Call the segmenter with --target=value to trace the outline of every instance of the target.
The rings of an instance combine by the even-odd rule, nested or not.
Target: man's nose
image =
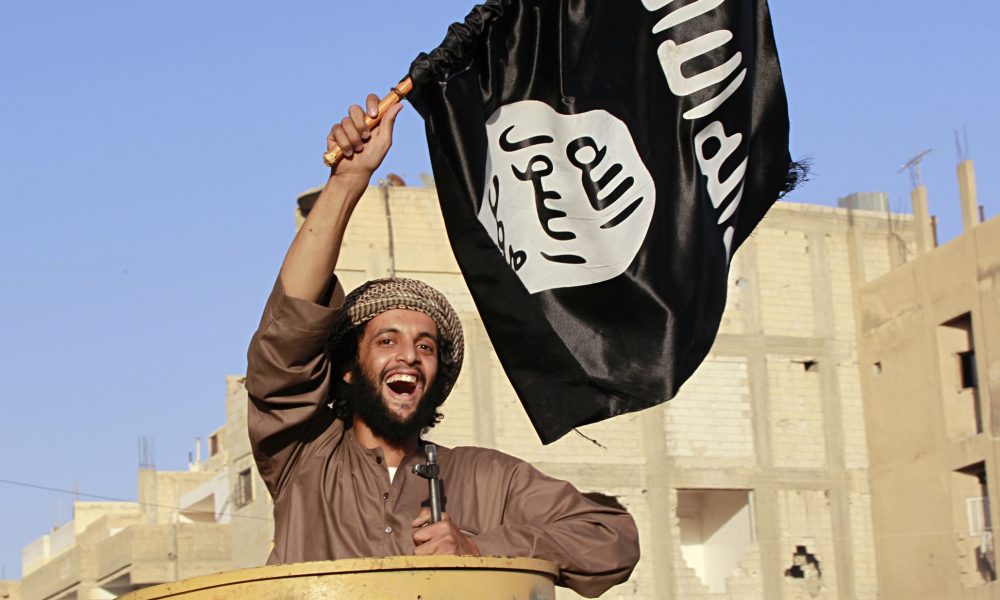
[[[398,347],[397,360],[406,364],[416,364],[419,360],[419,355],[415,344],[400,344]]]

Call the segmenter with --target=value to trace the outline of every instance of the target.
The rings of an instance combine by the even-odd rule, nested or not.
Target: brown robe
[[[428,502],[428,483],[411,471],[423,458],[422,453],[405,458],[391,483],[381,450],[364,448],[329,408],[331,379],[340,373],[329,363],[324,348],[328,333],[344,301],[344,291],[337,281],[327,306],[287,297],[278,279],[248,352],[249,432],[258,469],[274,499],[275,545],[268,564],[376,556],[411,555],[415,551],[410,522]],[[528,463],[494,450],[473,447],[439,448],[444,509],[452,521],[474,540],[483,555],[530,557],[553,561],[561,570],[559,583],[592,597],[627,579],[639,558],[638,533],[628,512],[596,504],[580,494],[571,484],[545,476]]]

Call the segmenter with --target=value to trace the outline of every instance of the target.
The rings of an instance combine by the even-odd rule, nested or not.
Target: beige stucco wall
[[[997,515],[1000,472],[996,461],[1000,387],[1000,219],[993,219],[862,288],[861,300],[860,370],[865,392],[865,417],[869,434],[874,520],[881,589],[887,598],[993,598],[1000,595],[1000,585],[974,578],[963,500],[976,493],[961,482],[972,479],[955,471],[981,462],[985,464],[992,515]],[[970,314],[979,378],[978,393],[984,432],[950,426],[956,418],[971,419],[971,391],[960,392],[954,384],[959,363],[946,338],[955,336],[941,326],[964,314]]]
[[[20,589],[20,582],[16,581],[0,581],[0,600],[21,600]]]
[[[179,499],[187,492],[210,480],[215,474],[205,471],[173,472],[145,469],[138,472],[138,502],[74,502],[74,520],[30,545],[24,551],[33,561],[24,561],[20,593],[24,599],[93,598],[111,597],[134,588],[233,568],[231,532],[229,526],[212,523],[180,523],[177,514]],[[38,548],[48,548],[48,553],[40,557]],[[58,543],[50,542],[58,536]]]
[[[229,490],[237,488],[237,479],[242,471],[250,469],[252,473],[252,502],[240,507],[232,497],[229,507],[231,517],[229,526],[230,546],[232,550],[231,568],[257,567],[264,564],[270,552],[273,535],[272,502],[265,485],[256,470],[247,433],[247,406],[248,400],[243,377],[231,376],[226,379],[227,386],[226,399],[227,422],[223,430],[229,452],[228,463]]]

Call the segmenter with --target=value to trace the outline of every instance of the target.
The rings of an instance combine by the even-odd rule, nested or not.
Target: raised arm
[[[346,157],[335,168],[310,213],[292,243],[249,349],[246,386],[250,399],[248,414],[249,435],[260,473],[274,497],[278,494],[303,446],[302,442],[323,432],[332,434],[338,431],[330,411],[319,411],[329,401],[331,366],[325,354],[326,339],[343,303],[343,290],[333,276],[347,224],[373,173],[381,163],[390,147],[394,120],[402,105],[397,105],[388,111],[379,127],[370,131],[365,125],[365,110],[356,105],[350,108],[348,117],[332,128],[327,140],[328,151],[340,145]],[[377,108],[378,98],[371,94],[366,102],[369,113]]]
[[[374,172],[382,162],[391,145],[395,118],[404,105],[396,104],[388,110],[379,127],[370,131],[365,122],[365,110],[356,104],[349,109],[349,115],[333,127],[327,139],[328,152],[338,146],[343,150],[345,158],[338,163],[289,249],[279,274],[287,296],[313,302],[320,302],[336,265],[347,224],[356,205],[367,187]],[[378,97],[371,93],[366,100],[368,116],[377,116]]]

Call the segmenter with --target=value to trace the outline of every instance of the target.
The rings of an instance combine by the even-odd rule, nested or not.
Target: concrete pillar
[[[466,327],[465,333],[467,342],[466,359],[471,368],[469,372],[472,378],[473,418],[476,444],[489,448],[496,448],[496,424],[500,417],[496,413],[496,402],[493,387],[493,376],[496,371],[492,363],[492,345],[478,316],[462,315],[472,322],[472,327]]]
[[[926,186],[920,185],[911,190],[911,197],[912,207],[916,228],[917,249],[918,253],[923,253],[933,248],[935,244],[935,237],[932,229],[931,220],[928,209],[928,199]]]
[[[683,557],[674,554],[674,528],[670,526],[676,513],[676,496],[671,494],[673,469],[668,457],[664,432],[664,404],[639,413],[641,421],[642,447],[646,466],[645,481],[648,514],[653,515],[653,523],[664,523],[663,527],[655,527],[655,534],[642,545],[643,558],[647,565],[652,565],[653,590],[656,598],[674,599],[679,597],[678,580],[675,576],[677,561],[683,561]]]
[[[972,160],[965,160],[958,165],[957,170],[960,192],[960,201],[963,224],[963,230],[967,231],[976,225],[980,223],[978,208],[974,165]]]

